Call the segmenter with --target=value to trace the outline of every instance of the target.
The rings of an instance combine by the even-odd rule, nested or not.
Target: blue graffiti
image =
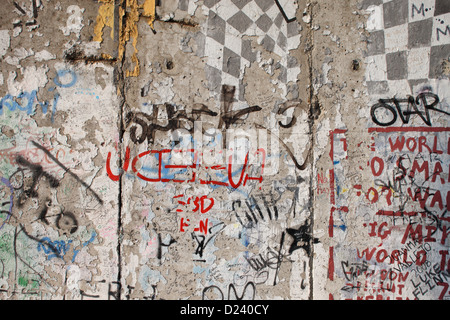
[[[37,95],[37,90],[33,90],[30,92],[21,92],[16,98],[10,94],[6,94],[0,101],[0,115],[3,115],[3,110],[5,106],[11,111],[23,111],[30,115],[32,114],[35,106],[37,105],[41,107],[43,114],[47,114],[50,103],[47,101],[42,102],[38,100]],[[68,88],[73,86],[77,81],[77,76],[73,71],[69,70],[61,70],[57,72],[57,76],[53,80],[56,86],[62,88]],[[57,87],[52,87],[47,90],[50,92],[54,92],[54,97],[53,97],[51,118],[52,124],[54,121],[54,117],[56,112],[56,108],[60,95],[55,89]],[[60,78],[65,76],[70,74],[70,80],[66,83],[62,83]]]
[[[47,259],[50,260],[53,258],[63,258],[70,249],[73,240],[66,241],[62,240],[57,240],[53,241],[47,237],[43,237],[39,242],[37,248],[38,252],[43,251],[47,255]],[[81,250],[83,248],[94,241],[97,235],[95,232],[92,232],[90,239],[82,244],[80,249],[73,249],[72,263],[74,261],[77,255]]]
[[[41,102],[37,99],[37,92],[38,91],[34,90],[30,92],[21,92],[16,98],[9,94],[5,95],[0,101],[0,115],[3,115],[3,107],[6,106],[11,111],[19,110],[20,111],[25,111],[29,115],[33,113],[33,109],[35,105],[39,105],[41,108],[43,113],[46,114],[48,110],[49,101]],[[53,100],[52,118],[56,111],[56,107],[59,97],[59,95],[56,91]],[[22,103],[18,103],[17,99],[21,100]]]
[[[68,88],[74,86],[77,81],[77,75],[71,70],[59,70],[58,72],[57,70],[57,75],[53,80],[55,84],[59,87],[64,88]],[[70,74],[71,80],[67,83],[64,84],[62,83],[60,78],[64,77],[65,76],[67,75]]]
[[[49,260],[53,258],[63,257],[67,252],[69,249],[72,242],[72,240],[70,240],[66,243],[65,241],[61,240],[57,240],[53,241],[49,238],[44,236],[38,244],[37,248],[38,252],[43,251],[46,255],[47,253],[47,259]]]

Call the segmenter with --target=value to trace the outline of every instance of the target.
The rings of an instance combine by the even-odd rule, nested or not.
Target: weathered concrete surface
[[[436,299],[448,299],[449,271],[448,232],[449,139],[448,134],[450,7],[442,0],[345,1],[217,0],[86,0],[80,1],[24,0],[7,2],[0,18],[0,104],[1,147],[0,294],[2,299]]]

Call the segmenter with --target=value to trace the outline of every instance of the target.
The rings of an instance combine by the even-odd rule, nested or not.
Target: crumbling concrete
[[[311,2],[275,0],[79,0],[22,0],[5,3],[0,22],[0,118],[1,134],[0,295],[2,299],[360,299],[448,299],[450,257],[448,249],[449,133],[450,8],[444,0],[364,0]]]

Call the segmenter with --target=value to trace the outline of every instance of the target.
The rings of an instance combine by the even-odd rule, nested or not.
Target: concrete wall
[[[450,139],[449,135],[450,11],[448,0],[287,1],[283,0],[7,0],[0,18],[0,114],[1,138],[0,297],[6,299],[449,299],[449,265]]]

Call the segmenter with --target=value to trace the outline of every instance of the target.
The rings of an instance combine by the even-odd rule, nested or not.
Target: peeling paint
[[[151,29],[154,30],[153,24],[156,17],[155,4],[155,0],[147,0],[141,5],[139,5],[137,0],[121,0],[120,4],[115,4],[115,1],[111,0],[101,0],[102,4],[99,8],[98,15],[96,21],[94,41],[103,42],[103,30],[106,26],[111,28],[110,38],[114,40],[115,23],[119,23],[118,30],[119,35],[118,50],[118,59],[120,60],[124,57],[125,47],[129,41],[132,41],[134,51],[131,57],[131,61],[134,65],[133,70],[127,70],[126,77],[136,77],[140,73],[139,61],[137,57],[137,43],[139,35],[138,32],[137,24],[141,16],[145,17]],[[119,8],[119,16],[117,20],[115,18],[115,9],[117,5]],[[142,8],[142,14],[140,11]]]
[[[114,0],[98,0],[101,4],[98,10],[98,14],[96,18],[96,24],[94,30],[94,36],[93,40],[99,42],[103,41],[103,31],[105,27],[109,27],[111,29],[110,34],[111,39],[114,39],[114,29],[115,31],[114,24]]]
[[[82,300],[86,299],[155,300],[230,300],[403,299],[448,300],[448,281],[449,117],[449,8],[442,0],[380,1],[363,0],[310,2],[273,0],[105,0],[55,1],[24,0],[5,3],[0,28],[0,224],[0,299]]]

